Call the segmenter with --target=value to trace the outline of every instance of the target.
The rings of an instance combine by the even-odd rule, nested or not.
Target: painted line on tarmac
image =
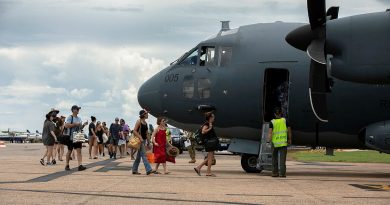
[[[390,199],[390,197],[344,197],[342,198],[356,199]]]
[[[228,196],[258,196],[263,197],[263,196],[278,197],[294,197],[291,195],[265,195],[249,194],[225,194]]]
[[[102,194],[83,193],[77,192],[54,191],[44,190],[38,190],[20,189],[16,189],[0,188],[0,190],[6,191],[27,192],[41,193],[58,194],[75,195],[79,196],[81,195],[85,196],[102,197],[107,197],[122,198],[129,199],[150,200],[160,201],[173,202],[180,202],[199,203],[203,203],[224,204],[229,204],[248,205],[260,205],[262,204],[233,202],[226,201],[222,201],[202,200],[191,200],[172,198],[149,197],[133,196],[118,195]]]

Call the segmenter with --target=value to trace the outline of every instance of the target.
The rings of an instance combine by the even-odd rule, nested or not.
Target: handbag
[[[85,142],[85,137],[83,132],[73,132],[72,134],[73,138],[72,140],[74,144],[75,143]]]
[[[108,139],[108,137],[106,133],[103,133],[102,137],[103,139],[103,143],[107,143]]]
[[[149,152],[151,153],[146,153],[146,156],[149,163],[155,163],[155,157],[153,152]]]
[[[127,144],[126,143],[126,141],[122,139],[119,139],[118,144],[119,146]]]
[[[129,147],[133,149],[139,150],[141,145],[141,142],[139,138],[134,135],[132,135],[127,145]]]
[[[200,145],[204,145],[205,141],[204,137],[202,133],[202,127],[197,130],[196,131],[194,134],[194,138],[197,144]]]

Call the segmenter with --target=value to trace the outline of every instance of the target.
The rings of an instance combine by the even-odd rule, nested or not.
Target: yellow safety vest
[[[278,119],[274,119],[270,122],[273,124],[272,137],[272,142],[275,148],[276,147],[283,147],[288,145],[287,140],[287,134],[288,130],[286,125],[286,121],[285,118],[282,118]]]

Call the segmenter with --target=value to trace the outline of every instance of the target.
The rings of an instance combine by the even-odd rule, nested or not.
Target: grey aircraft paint
[[[326,44],[325,55],[332,54],[333,59],[327,59],[325,69],[331,70],[325,77],[330,78],[329,89],[319,93],[326,98],[316,98],[313,90],[309,91],[311,77],[315,81],[318,76],[312,76],[311,66],[312,61],[307,53],[294,48],[286,37],[306,24],[277,22],[273,23],[264,23],[242,26],[237,29],[222,29],[216,36],[202,42],[169,66],[158,73],[142,85],[138,93],[138,99],[141,106],[149,110],[153,116],[166,116],[171,124],[185,130],[195,131],[203,122],[203,111],[214,110],[216,117],[215,125],[217,134],[224,137],[251,141],[258,147],[265,115],[270,111],[264,102],[265,94],[275,91],[267,90],[266,73],[270,75],[274,72],[285,73],[288,80],[288,100],[286,106],[289,122],[293,130],[293,145],[322,146],[337,148],[370,148],[390,154],[390,121],[386,122],[390,117],[390,86],[385,73],[390,80],[390,43],[388,35],[390,31],[390,11],[351,17],[329,20],[330,29],[326,31],[332,43]],[[355,27],[375,29],[353,34],[352,39],[347,39],[340,30],[353,28],[356,33]],[[202,49],[206,49],[206,58],[201,61]],[[360,44],[360,48],[353,47],[353,43]],[[245,147],[241,147],[239,152],[245,153]],[[357,43],[369,39],[373,45],[366,42]],[[371,32],[377,39],[369,38]],[[326,115],[320,114],[323,107]],[[376,25],[366,25],[375,21]],[[379,78],[375,72],[381,72]],[[338,26],[338,21],[345,26]],[[190,58],[195,51],[195,58]],[[331,49],[339,51],[331,53]],[[308,45],[311,40],[303,43]],[[375,56],[378,61],[372,61]],[[336,74],[342,72],[342,77]],[[378,23],[378,18],[383,20]],[[348,53],[342,53],[345,49]],[[332,61],[336,66],[332,67]],[[319,76],[320,80],[325,76]],[[321,119],[325,115],[326,120]]]

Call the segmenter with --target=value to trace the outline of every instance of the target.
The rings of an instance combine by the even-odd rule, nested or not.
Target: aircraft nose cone
[[[138,93],[138,101],[140,105],[143,109],[146,109],[153,114],[161,113],[161,103],[159,95],[159,86],[157,82],[152,78],[147,81],[139,88]]]

